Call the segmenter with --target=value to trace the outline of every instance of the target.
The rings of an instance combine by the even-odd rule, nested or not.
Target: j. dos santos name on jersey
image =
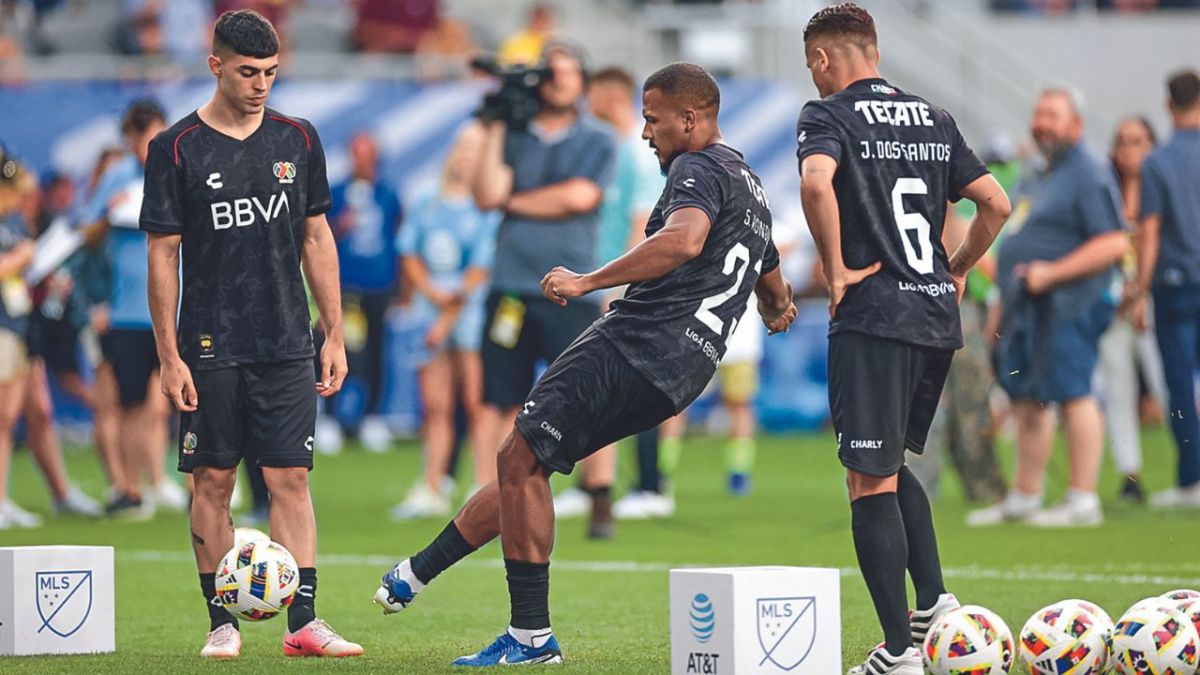
[[[259,197],[239,198],[231,201],[215,202],[210,205],[213,226],[215,230],[223,230],[234,226],[247,227],[257,224],[260,218],[265,223],[269,223],[285,212],[290,214],[290,206],[287,192],[281,192],[270,196],[265,203]]]

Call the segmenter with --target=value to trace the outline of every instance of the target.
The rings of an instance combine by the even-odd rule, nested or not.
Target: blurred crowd
[[[1104,12],[1135,13],[1163,10],[1200,8],[1200,0],[988,0],[991,8],[998,11],[1025,13],[1060,14],[1088,10],[1099,10]]]

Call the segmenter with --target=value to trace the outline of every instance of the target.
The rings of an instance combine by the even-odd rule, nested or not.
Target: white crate
[[[115,648],[114,611],[115,606],[113,548],[101,546],[36,546],[32,547],[0,547],[0,655],[69,654],[113,652]]]

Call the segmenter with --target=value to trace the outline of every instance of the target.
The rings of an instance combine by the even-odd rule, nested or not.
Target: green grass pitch
[[[207,626],[183,516],[167,515],[145,523],[51,519],[41,530],[0,532],[0,545],[104,544],[116,547],[117,653],[100,656],[0,658],[2,673],[251,673],[315,671],[356,672],[448,672],[451,659],[485,646],[507,623],[507,603],[498,545],[490,545],[438,579],[403,614],[385,617],[369,601],[381,575],[395,560],[419,549],[444,525],[440,520],[394,525],[385,515],[413,481],[420,463],[415,443],[383,456],[351,450],[336,458],[319,457],[311,480],[320,532],[318,612],[347,637],[365,644],[366,657],[336,662],[284,660],[280,652],[284,619],[243,625],[244,655],[234,663],[206,663],[197,657]],[[842,567],[843,657],[847,667],[880,639],[870,600],[855,571],[843,477],[830,435],[762,437],[753,496],[739,500],[724,493],[720,438],[689,438],[677,482],[678,515],[669,521],[620,523],[615,541],[586,541],[584,521],[560,521],[552,567],[551,614],[566,656],[565,672],[662,673],[669,669],[668,567],[687,565],[800,565]],[[1016,632],[1036,608],[1066,597],[1084,597],[1100,604],[1115,616],[1139,598],[1179,587],[1200,586],[1196,514],[1158,514],[1112,502],[1117,480],[1107,464],[1102,489],[1108,520],[1102,529],[1042,532],[1015,526],[970,531],[961,525],[967,508],[951,475],[935,510],[948,585],[962,600],[994,608]],[[1174,455],[1166,431],[1146,431],[1147,486],[1160,490],[1170,485]],[[27,454],[17,456],[11,481],[15,498],[25,506],[48,511],[48,500]],[[73,475],[92,495],[101,493],[100,473],[91,453],[77,450],[68,456]],[[1060,447],[1050,471],[1050,485],[1062,484],[1066,470]],[[626,453],[620,472],[628,485],[633,464]]]

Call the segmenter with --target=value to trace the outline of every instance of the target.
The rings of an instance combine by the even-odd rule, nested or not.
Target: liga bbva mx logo
[[[83,627],[89,617],[93,602],[93,574],[91,570],[74,570],[70,571],[35,572],[36,608],[42,623],[36,633],[41,634],[45,629],[62,638],[67,638]]]

